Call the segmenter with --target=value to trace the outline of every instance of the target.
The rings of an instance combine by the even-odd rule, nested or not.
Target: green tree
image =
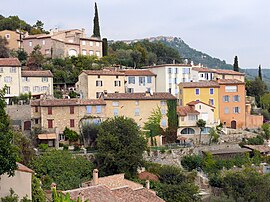
[[[262,95],[261,99],[261,103],[263,108],[269,110],[270,108],[270,93],[265,93],[267,94]]]
[[[102,49],[103,57],[108,55],[108,43],[107,38],[103,38],[102,41]]]
[[[99,20],[98,13],[97,3],[95,1],[95,13],[93,23],[94,21],[93,36],[94,37],[96,37],[100,38],[101,37],[100,32]]]
[[[163,131],[163,130],[160,125],[161,120],[162,116],[162,114],[160,108],[158,107],[157,109],[152,111],[150,117],[149,116],[147,122],[144,123],[144,129],[149,131],[149,136],[151,140],[151,146],[154,146],[154,139],[152,139],[156,136],[158,136],[162,135]]]
[[[2,38],[0,35],[0,58],[8,58],[9,56],[9,49],[7,48],[8,42],[6,39],[7,38]]]
[[[43,66],[44,61],[44,57],[42,53],[41,52],[41,46],[38,45],[34,47],[32,52],[30,54],[27,62],[27,66],[28,66],[33,69],[41,69],[42,64]]]
[[[3,88],[5,89],[0,90],[0,149],[0,175],[6,173],[9,175],[13,175],[14,171],[17,167],[16,162],[18,159],[16,148],[11,142],[13,138],[13,134],[11,130],[9,117],[8,116],[5,110],[6,104],[4,96],[5,94],[6,88]]]
[[[175,100],[168,100],[167,103],[167,110],[168,124],[168,128],[166,130],[166,140],[168,143],[172,143],[176,141],[177,137],[178,120],[177,113],[177,108],[176,110],[177,105],[177,101]]]
[[[135,176],[137,172],[137,168],[143,164],[143,153],[146,149],[146,141],[143,136],[142,136],[138,126],[133,119],[127,118],[121,116],[108,119],[101,123],[99,133],[97,139],[97,149],[98,151],[96,157],[98,166],[103,174],[108,175],[120,173],[125,173],[127,177]]]
[[[264,132],[263,137],[267,140],[269,140],[270,138],[270,124],[268,123],[264,123],[262,126],[262,128]]]
[[[94,167],[92,163],[82,156],[75,156],[67,151],[53,150],[49,150],[38,157],[36,157],[32,163],[32,167],[35,171],[37,177],[41,179],[42,185],[44,189],[49,189],[52,182],[55,182],[60,190],[64,190],[78,188],[81,183],[91,179],[92,175],[92,171]]]
[[[187,170],[190,171],[195,170],[202,167],[202,162],[203,160],[201,156],[197,155],[186,155],[188,156],[184,156],[181,161],[181,165]]]
[[[78,140],[80,136],[79,135],[77,132],[70,129],[66,127],[65,128],[63,132],[63,134],[70,142],[74,142]]]
[[[239,57],[235,56],[234,61],[233,70],[239,72],[238,58]]]
[[[210,128],[209,135],[209,144],[210,146],[212,142],[217,143],[218,141],[219,136],[215,128],[213,127],[214,128]]]
[[[45,192],[43,191],[41,187],[41,183],[39,179],[34,175],[32,175],[32,201],[35,202],[46,202]]]
[[[30,32],[32,28],[31,25],[27,24],[26,22],[22,20],[17,16],[10,16],[6,18],[2,16],[2,18],[0,18],[0,31],[5,30],[9,30],[16,31],[17,29],[25,31]]]
[[[256,77],[255,80],[250,81],[249,87],[248,85],[247,88],[247,95],[252,96],[254,96],[259,107],[260,105],[261,107],[261,98],[266,92],[267,94],[267,87],[264,81],[263,82],[260,78]]]
[[[99,125],[94,123],[85,124],[87,123],[83,124],[82,125],[81,134],[83,138],[84,145],[86,146],[90,146],[94,148],[96,148],[96,141],[99,129]]]
[[[196,122],[196,126],[200,128],[199,141],[200,144],[201,142],[201,134],[205,127],[206,123],[207,122],[202,119],[200,119]]]
[[[262,79],[262,74],[261,65],[259,65],[258,70],[258,76],[260,79],[261,81]]]
[[[13,189],[8,190],[10,191],[10,195],[6,196],[1,198],[1,202],[18,202],[19,201],[19,197],[18,196],[14,191]]]

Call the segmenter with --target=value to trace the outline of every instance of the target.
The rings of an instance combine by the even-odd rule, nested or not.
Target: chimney
[[[146,180],[146,188],[149,189],[150,189],[150,181],[148,180]]]
[[[99,179],[98,174],[98,169],[94,169],[93,172],[93,183],[94,185],[98,185],[99,184],[98,181],[98,177]]]

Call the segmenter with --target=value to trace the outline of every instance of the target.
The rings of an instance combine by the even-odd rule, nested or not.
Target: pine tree
[[[95,4],[95,14],[93,22],[94,21],[93,35],[91,36],[96,37],[100,38],[101,37],[100,34],[99,20],[98,15],[98,11],[96,1]]]
[[[259,65],[258,72],[258,76],[260,79],[261,80],[262,80],[262,76],[261,65]]]
[[[235,55],[234,62],[234,66],[233,64],[234,71],[235,71],[239,72],[238,59],[237,55],[236,57]]]
[[[102,43],[102,50],[103,54],[101,55],[106,56],[108,55],[108,43],[107,38],[103,38],[102,41],[103,45]]]

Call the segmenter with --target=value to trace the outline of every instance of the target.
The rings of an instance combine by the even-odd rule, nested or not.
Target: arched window
[[[77,56],[77,51],[74,49],[69,49],[68,53],[70,57],[71,56]]]
[[[181,132],[181,134],[195,134],[195,130],[191,128],[184,128]]]

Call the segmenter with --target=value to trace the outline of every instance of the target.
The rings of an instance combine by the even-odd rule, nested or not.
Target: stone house
[[[14,31],[10,30],[2,30],[1,32],[0,30],[0,35],[2,38],[6,38],[6,39],[8,43],[7,47],[11,50],[19,50],[17,49],[21,48],[22,40],[24,35],[22,32],[21,34],[19,30]]]

